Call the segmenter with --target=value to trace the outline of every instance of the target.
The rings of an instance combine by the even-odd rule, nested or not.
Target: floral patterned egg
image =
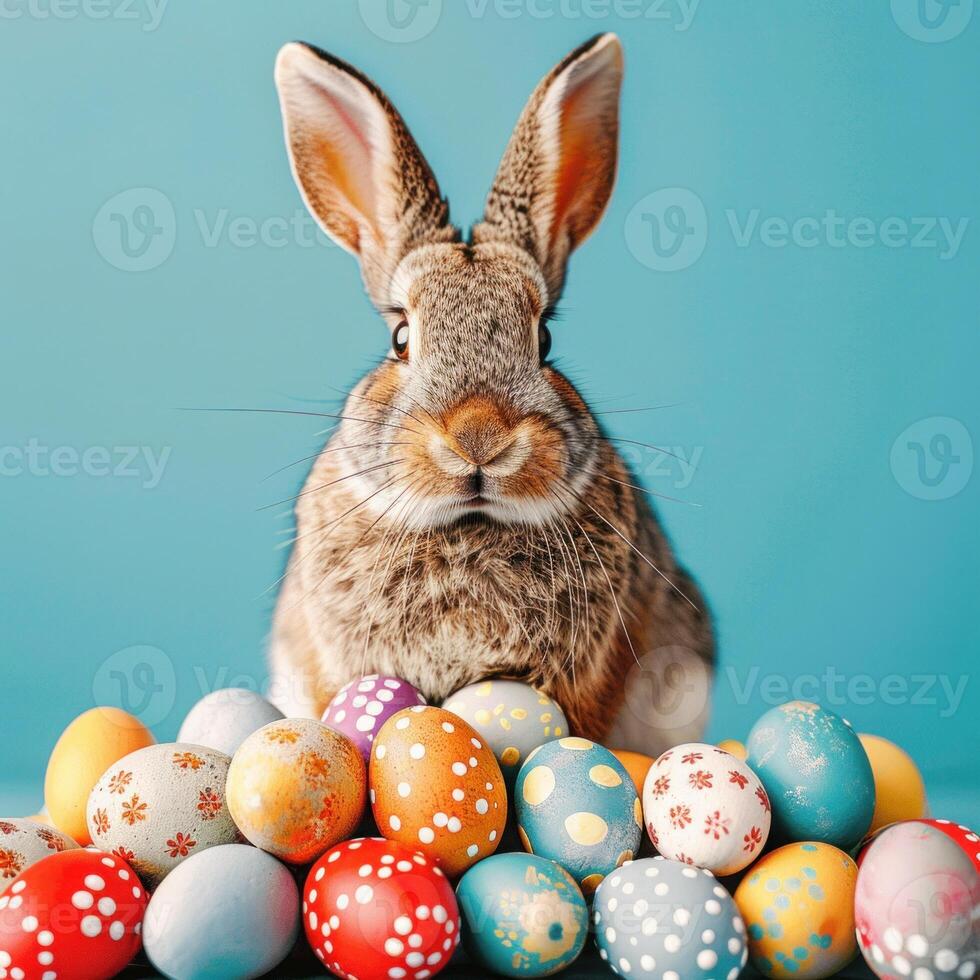
[[[980,971],[980,878],[970,856],[957,839],[931,822],[916,820],[895,824],[881,831],[860,854],[854,905],[860,950],[870,969],[883,980],[906,977],[916,980],[968,980]]]
[[[810,702],[793,701],[772,709],[762,716],[749,733],[747,762],[762,780],[770,797],[774,832],[784,841],[818,840],[848,850],[858,844],[871,825],[875,804],[874,774],[866,752],[849,723],[836,714]]]
[[[215,845],[233,842],[238,839],[237,829],[226,804],[225,785],[230,759],[220,752],[188,743],[163,743],[138,750],[126,756],[110,767],[92,790],[87,807],[88,828],[94,843],[101,850],[110,851],[131,865],[149,888],[155,887],[174,867],[191,854]]]
[[[229,771],[227,788],[229,808],[242,834],[253,844],[292,864],[305,864],[313,861],[329,848],[350,835],[360,820],[365,806],[367,772],[359,752],[349,739],[314,720],[293,718],[268,724],[248,737],[234,755]]]
[[[322,723],[348,737],[360,751],[366,766],[369,762],[371,747],[377,733],[389,717],[407,707],[426,704],[426,700],[418,690],[401,678],[371,674],[352,681],[341,688],[323,713]]]
[[[44,857],[66,850],[77,848],[78,844],[68,836],[50,827],[29,819],[0,819],[0,894],[2,894],[18,874]]]
[[[737,873],[758,857],[768,839],[771,817],[768,797],[759,779],[747,764],[722,749],[706,744],[688,742],[662,754],[646,776],[643,795],[644,815],[648,836],[664,857],[711,870],[721,876]]]
[[[471,955],[490,972],[512,977],[544,977],[563,969],[576,959],[585,945],[589,929],[587,906],[578,885],[559,864],[532,854],[504,853],[483,860],[466,872],[457,887],[457,897],[463,917],[466,946]]]
[[[561,707],[551,698],[527,684],[518,681],[494,679],[480,682],[458,690],[442,706],[468,721],[494,751],[508,785],[512,786],[520,766],[529,753],[546,742],[569,734],[567,721]]]
[[[737,980],[747,960],[745,925],[731,897],[710,872],[659,857],[629,862],[605,879],[594,896],[593,915],[600,956],[618,976],[639,980]]]
[[[854,901],[857,867],[848,855],[835,847],[821,842],[804,842],[787,845],[764,856],[745,876],[733,896],[747,927],[751,964],[764,976],[780,980],[820,980],[834,975],[849,963],[856,954]]]
[[[603,877],[636,854],[642,838],[642,809],[634,784],[627,770],[609,750],[587,739],[568,737],[544,744],[528,756],[517,777],[514,795],[519,834],[526,850],[554,860],[567,869],[587,895],[591,895]]]
[[[447,875],[458,876],[476,861],[493,853],[499,844],[507,818],[507,796],[502,774],[494,754],[474,729],[461,718],[445,709],[418,705],[400,712],[387,721],[376,738],[370,764],[370,782],[373,813],[379,830],[385,837],[413,846],[438,861]]]

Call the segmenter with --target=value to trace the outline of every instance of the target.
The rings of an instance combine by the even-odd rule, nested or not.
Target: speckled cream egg
[[[759,779],[746,763],[718,747],[701,743],[686,743],[663,753],[647,774],[643,794],[644,821],[651,841],[664,857],[701,867],[723,876],[737,873],[759,856],[769,836],[771,813],[769,799]]]
[[[832,976],[845,967],[856,955],[854,901],[857,867],[847,854],[833,846],[820,842],[802,842],[784,846],[764,856],[745,876],[735,892],[735,901],[747,926],[750,958],[754,967],[765,976],[782,980],[819,980]]]
[[[0,820],[0,893],[4,892],[14,878],[24,870],[49,855],[79,847],[77,843],[66,834],[30,819],[12,818]]]
[[[854,905],[860,951],[869,967],[880,978],[910,977],[914,980],[968,980],[980,971],[980,878],[968,852],[951,836],[933,824],[918,820],[899,823],[882,830],[860,854]]]
[[[526,850],[554,860],[569,871],[587,895],[591,895],[603,877],[636,854],[642,838],[642,809],[634,784],[627,770],[609,750],[587,739],[568,736],[545,744],[531,753],[518,773],[514,794],[518,831]]]
[[[153,888],[175,867],[190,855],[216,845],[235,842],[238,838],[237,829],[226,804],[225,787],[230,759],[226,755],[211,749],[186,743],[164,743],[141,749],[126,756],[110,767],[96,785],[89,798],[87,813],[88,826],[93,842],[99,849],[112,852],[134,868],[148,888]]]
[[[546,742],[569,734],[567,721],[561,708],[551,697],[520,681],[493,679],[479,682],[461,689],[445,701],[444,707],[468,721],[477,731],[494,752],[508,785],[512,786],[520,766],[529,753]]]
[[[217,750],[231,757],[246,737],[264,725],[283,718],[282,712],[254,691],[242,688],[225,688],[210,692],[194,705],[185,718],[178,733],[177,741],[201,745]]]
[[[504,853],[491,856],[466,872],[457,887],[457,897],[462,915],[466,948],[477,962],[492,973],[512,977],[545,977],[562,970],[576,959],[584,947],[589,932],[588,909],[579,887],[567,872],[556,862],[528,853]]]
[[[736,980],[747,960],[745,925],[731,897],[710,872],[658,857],[629,862],[606,878],[597,891],[593,907],[596,941],[602,959],[621,977],[651,980]]]
[[[820,840],[847,851],[859,843],[870,827],[875,807],[874,775],[867,754],[849,723],[836,714],[810,702],[792,701],[770,710],[754,725],[749,735],[747,763],[763,782],[771,802],[773,830],[778,839],[788,841]]]
[[[426,704],[426,700],[418,690],[403,679],[385,675],[371,674],[353,680],[341,688],[323,713],[321,722],[348,737],[359,750],[367,766],[369,762],[371,748],[377,733],[389,717],[407,707]]]
[[[436,861],[449,876],[459,875],[475,862],[493,853],[499,845],[507,818],[507,794],[501,771],[491,749],[468,723],[446,709],[416,705],[390,717],[376,737],[370,764],[370,783],[373,814],[379,830],[386,837],[418,848]]]
[[[228,774],[228,807],[246,840],[279,858],[293,864],[307,864],[353,832],[364,812],[366,792],[366,771],[361,755],[349,739],[315,720],[294,718],[273,722],[250,735],[235,753]]]

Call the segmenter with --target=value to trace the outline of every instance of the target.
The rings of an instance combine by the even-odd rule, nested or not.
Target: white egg
[[[283,718],[282,712],[257,693],[243,688],[226,688],[211,692],[197,702],[186,716],[177,737],[178,742],[202,745],[232,756],[243,741],[252,733],[267,724]]]

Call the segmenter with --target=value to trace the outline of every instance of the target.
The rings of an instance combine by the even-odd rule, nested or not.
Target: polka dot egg
[[[852,960],[856,952],[854,925],[854,896],[857,868],[849,856],[833,846],[818,842],[804,842],[784,846],[764,856],[752,867],[735,892],[735,901],[747,925],[751,963],[764,976],[778,979],[817,980],[834,975]]]
[[[470,725],[453,713],[440,708],[417,705],[391,716],[376,736],[370,763],[370,784],[373,815],[380,831],[388,838],[416,847],[437,861],[447,874],[457,876],[478,860],[492,854],[498,846],[507,818],[507,796],[501,770],[490,748]]]
[[[770,802],[761,782],[748,765],[722,749],[707,744],[687,743],[676,747],[662,754],[645,778],[643,797],[644,818],[651,841],[665,857],[706,868],[719,875],[729,875],[740,871],[759,856],[768,838],[770,827]]]
[[[911,976],[915,980],[968,980],[980,970],[980,880],[970,855],[953,836],[931,822],[917,820],[896,824],[880,832],[860,854],[854,905],[860,950],[869,967],[882,979]]]
[[[610,751],[585,738],[568,737],[545,744],[532,752],[520,770],[515,785],[515,804],[519,833],[526,850],[558,862],[569,871],[587,894],[591,895],[602,878],[624,862],[634,857],[641,841],[642,811],[634,784],[626,769]]]
[[[458,886],[457,895],[463,918],[466,948],[478,963],[494,973],[512,977],[543,977],[559,971],[574,961],[582,951],[588,935],[588,909],[578,885],[559,864],[532,854],[506,853],[495,855],[477,864],[464,875]]]
[[[568,734],[568,724],[560,706],[545,694],[522,682],[510,680],[486,680],[461,689],[445,702],[444,707],[468,721],[481,735],[494,752],[509,786],[513,784],[520,766],[529,753],[544,743]]]
[[[593,914],[600,957],[620,976],[661,980],[736,980],[747,960],[745,925],[731,897],[710,872],[658,857],[629,862],[603,881],[595,896]]]
[[[341,843],[323,855],[308,873],[304,890],[303,921],[306,937],[315,954],[330,971],[339,977],[380,978],[423,980],[434,975],[447,965],[460,939],[459,914],[453,890],[441,869],[418,850],[397,842],[374,838],[363,838]]]
[[[348,737],[359,750],[366,764],[369,760],[371,747],[377,733],[389,717],[405,708],[426,703],[422,694],[405,680],[396,677],[371,674],[352,681],[342,687],[324,712],[322,723]]]

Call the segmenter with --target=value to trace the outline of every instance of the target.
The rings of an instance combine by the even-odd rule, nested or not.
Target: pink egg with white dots
[[[321,723],[346,736],[355,744],[365,761],[369,761],[372,744],[376,734],[388,718],[404,708],[428,703],[422,694],[405,680],[391,676],[371,674],[352,681],[342,687],[323,713]]]

